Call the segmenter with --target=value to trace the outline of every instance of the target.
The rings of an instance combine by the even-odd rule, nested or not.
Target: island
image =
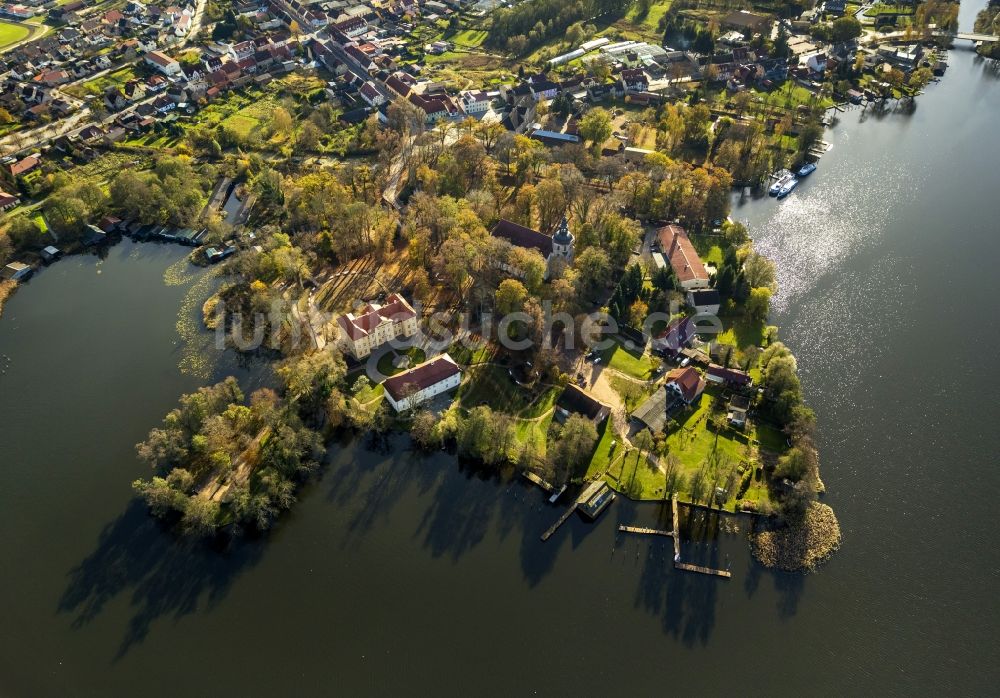
[[[946,73],[946,49],[953,41],[975,41],[984,56],[996,58],[996,5],[981,12],[973,35],[957,31],[957,3],[935,0],[899,5],[827,2],[804,12],[795,4],[750,3],[750,9],[715,9],[682,0],[527,0],[508,8],[493,0],[357,3],[349,9],[273,1],[262,6],[201,0],[155,12],[143,4],[77,2],[33,9],[52,28],[3,47],[6,70],[0,108],[0,300],[65,254],[101,252],[121,238],[192,247],[190,260],[211,282],[197,301],[218,348],[262,357],[274,371],[266,387],[246,396],[233,377],[184,396],[136,449],[154,472],[133,484],[152,512],[194,537],[271,528],[343,435],[407,433],[414,450],[452,452],[503,479],[520,474],[594,518],[617,496],[707,511],[753,519],[750,548],[763,565],[811,570],[840,546],[840,525],[821,497],[816,415],[804,402],[796,359],[769,318],[780,274],[753,246],[753,231],[729,216],[734,196],[771,196],[783,206],[801,182],[823,178],[824,128],[844,109],[911,109],[920,93]]]

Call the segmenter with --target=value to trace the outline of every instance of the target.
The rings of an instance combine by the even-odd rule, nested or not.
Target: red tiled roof
[[[377,308],[369,302],[360,312],[358,316],[341,315],[336,319],[339,325],[351,339],[355,341],[368,335],[385,321],[400,322],[416,317],[416,313],[406,300],[398,294],[391,294],[385,304]]]
[[[666,376],[666,384],[672,383],[676,384],[687,403],[693,401],[704,389],[704,382],[699,373],[695,368],[689,366],[685,368],[677,368],[668,372]]]
[[[708,275],[686,232],[681,226],[669,225],[658,230],[658,235],[663,253],[668,259],[676,275],[681,282],[697,280],[708,281]]]
[[[460,370],[448,354],[444,354],[385,380],[383,385],[386,391],[396,400],[400,400],[406,396],[407,389],[410,385],[418,391],[432,386],[460,373]]]
[[[147,58],[148,58],[159,65],[164,66],[177,62],[162,52],[158,51],[152,51],[147,54]]]
[[[750,375],[742,370],[726,368],[722,366],[713,363],[708,366],[707,375],[718,379],[724,382],[740,385],[746,385],[752,382]]]
[[[25,173],[29,172],[39,165],[41,161],[37,155],[30,155],[11,165],[10,168],[11,175],[15,177]]]

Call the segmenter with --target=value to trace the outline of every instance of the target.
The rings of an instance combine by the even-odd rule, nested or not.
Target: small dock
[[[646,535],[655,535],[669,537],[673,537],[673,532],[671,531],[642,527],[619,525],[618,528],[619,532]]]
[[[674,543],[674,556],[675,566],[680,560],[680,546],[679,523],[678,497],[674,493],[671,499],[672,511],[673,539]]]
[[[721,570],[682,562],[680,558],[679,505],[676,493],[671,499],[672,523],[673,527],[670,531],[652,528],[623,525],[618,525],[618,531],[624,533],[664,536],[673,538],[674,550],[674,565],[676,569],[729,579],[733,575],[727,570]],[[563,521],[559,521],[550,531],[554,531]],[[548,531],[546,535],[552,535]]]
[[[721,570],[700,566],[675,561],[674,568],[714,576],[722,577],[727,579],[732,577],[731,572],[725,570]]]
[[[535,473],[527,470],[522,472],[524,478],[537,485],[545,491],[549,493],[553,492],[556,488]]]
[[[573,504],[567,509],[553,525],[542,534],[541,540],[546,541],[553,535],[560,526],[566,522],[575,511],[580,511],[592,520],[596,519],[605,508],[615,499],[615,495],[604,480],[599,479],[589,484],[577,498]],[[553,496],[553,499],[561,495],[561,490]]]
[[[546,541],[551,537],[562,524],[566,522],[577,509],[579,503],[574,503],[571,507],[566,510],[554,524],[541,535],[541,540]]]

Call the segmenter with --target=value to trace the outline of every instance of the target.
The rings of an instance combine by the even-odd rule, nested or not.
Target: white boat
[[[800,167],[797,173],[798,177],[806,177],[817,169],[815,163],[807,163]]]
[[[795,188],[799,182],[798,178],[791,177],[780,189],[776,197],[780,199],[788,195]]]
[[[783,187],[792,179],[794,179],[793,175],[790,172],[784,171],[784,174],[780,174],[777,180],[770,186],[768,193],[772,196],[778,196]]]

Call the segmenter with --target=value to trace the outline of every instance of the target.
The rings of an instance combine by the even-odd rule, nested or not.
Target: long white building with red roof
[[[663,254],[669,262],[682,288],[686,290],[702,288],[710,288],[709,275],[688,236],[686,231],[681,226],[673,225],[668,225],[658,230],[658,235]]]
[[[417,332],[417,313],[401,294],[392,294],[387,298],[385,303],[381,305],[369,302],[357,314],[349,313],[339,316],[337,322],[339,329],[338,346],[356,359],[361,359],[370,355],[377,348],[397,337],[409,337]]]

